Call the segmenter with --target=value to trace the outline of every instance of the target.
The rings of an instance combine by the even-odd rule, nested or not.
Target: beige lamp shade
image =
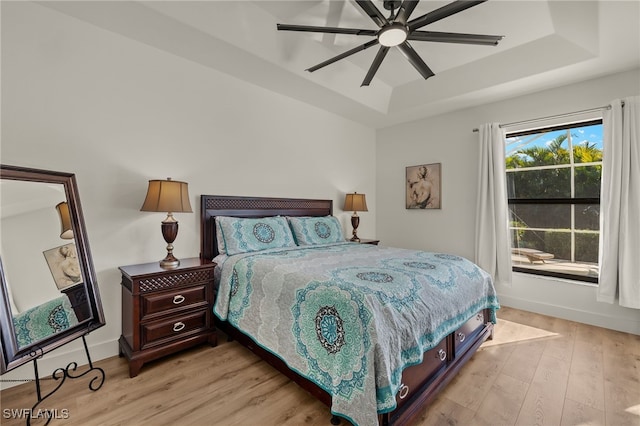
[[[366,201],[365,194],[352,193],[354,194],[346,194],[344,206],[343,211],[352,211],[354,212],[359,211],[368,211]]]
[[[69,209],[67,202],[62,202],[56,205],[56,207],[60,218],[61,224],[61,231],[60,238],[65,239],[72,239],[74,238]]]
[[[169,212],[173,213],[178,212],[190,213],[192,210],[189,199],[188,188],[188,184],[185,182],[171,180],[171,177],[166,180],[150,180],[146,197],[140,211],[161,212]]]

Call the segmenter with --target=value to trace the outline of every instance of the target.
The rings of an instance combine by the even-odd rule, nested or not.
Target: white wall
[[[11,291],[15,305],[19,312],[23,312],[33,307],[62,296],[43,254],[46,251],[68,244],[73,241],[60,239],[60,221],[54,204],[48,209],[40,209],[5,218],[1,221],[2,231],[2,261],[5,278],[11,287]],[[60,198],[64,200],[64,193]]]
[[[377,131],[377,236],[386,245],[455,253],[473,260],[477,179],[478,135],[471,130],[487,122],[507,123],[609,105],[610,100],[640,94],[640,69],[516,98],[383,129]],[[535,277],[524,274],[514,274],[513,287],[497,287],[502,305],[509,306],[624,331],[640,334],[640,311],[596,302],[595,287],[561,280]],[[442,163],[442,210],[405,210],[405,167],[425,163]]]
[[[188,182],[194,214],[176,214],[181,225],[174,252],[178,258],[199,256],[199,194],[243,195],[334,199],[334,213],[341,218],[345,232],[350,233],[349,213],[341,212],[345,192],[365,193],[371,206],[376,206],[374,130],[313,107],[251,85],[224,74],[98,28],[33,3],[2,2],[2,121],[0,153],[2,163],[75,173],[107,323],[87,337],[94,360],[116,355],[121,326],[120,265],[157,261],[166,254],[159,226],[164,214],[140,212],[149,179],[171,178]],[[43,375],[71,361],[86,362],[77,341],[46,356],[40,369]],[[360,237],[375,238],[376,209],[361,214]],[[31,364],[8,373],[3,379],[33,377]]]

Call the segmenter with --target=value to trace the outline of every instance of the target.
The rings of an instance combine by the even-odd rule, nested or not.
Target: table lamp
[[[162,223],[161,227],[163,236],[167,244],[167,254],[165,258],[160,261],[160,266],[164,268],[169,269],[179,266],[180,262],[173,254],[173,242],[177,236],[178,230],[178,221],[173,217],[173,213],[191,213],[192,209],[189,201],[188,186],[186,182],[175,181],[168,177],[167,180],[149,180],[149,185],[145,200],[140,210],[154,212],[167,212],[167,217]]]
[[[345,201],[343,209],[345,211],[353,211],[353,215],[351,217],[351,221],[353,229],[353,235],[350,241],[354,241],[359,242],[360,240],[357,234],[357,229],[359,225],[359,217],[357,214],[358,211],[367,211],[366,199],[364,194],[359,194],[354,192],[353,194],[346,194]]]

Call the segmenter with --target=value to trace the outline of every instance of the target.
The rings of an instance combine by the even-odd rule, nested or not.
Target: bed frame
[[[404,370],[402,377],[402,384],[396,397],[397,408],[389,413],[379,414],[379,425],[402,425],[410,423],[421,411],[453,378],[460,369],[478,349],[482,343],[493,336],[493,329],[488,310],[482,310],[472,317],[461,327],[441,341],[439,345],[425,353],[422,364],[412,366]],[[201,259],[212,260],[218,253],[215,226],[215,216],[229,216],[254,218],[281,215],[286,216],[324,216],[333,214],[333,204],[331,200],[223,196],[201,195]],[[259,346],[254,341],[226,322],[217,319],[216,325],[230,337],[241,343],[328,406],[331,406],[331,396],[318,386],[289,369],[282,360]],[[338,419],[334,416],[330,421],[335,424]]]

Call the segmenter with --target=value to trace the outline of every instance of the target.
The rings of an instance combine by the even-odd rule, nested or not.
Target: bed
[[[490,276],[465,258],[441,253],[431,253],[345,242],[338,219],[333,218],[332,200],[294,199],[201,195],[201,258],[216,261],[216,301],[214,305],[217,326],[261,357],[331,408],[333,424],[341,417],[355,424],[407,424],[429,403],[492,334],[498,303]]]

